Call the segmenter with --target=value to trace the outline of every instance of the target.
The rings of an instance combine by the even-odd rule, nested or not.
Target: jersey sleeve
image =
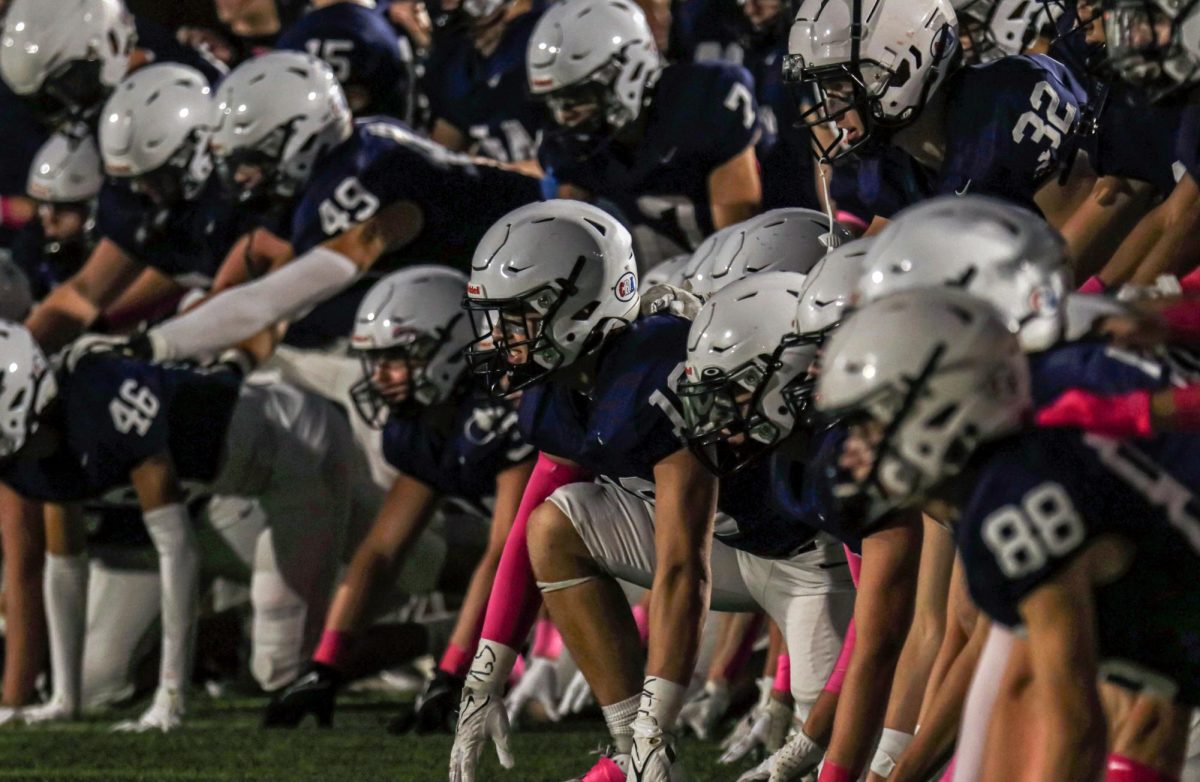
[[[423,425],[417,417],[391,417],[384,429],[382,435],[382,451],[387,463],[397,470],[431,487],[439,487],[438,470],[440,463],[441,443],[436,439],[430,427]]]
[[[990,461],[979,481],[958,529],[959,545],[972,598],[992,618],[1007,626],[1019,626],[1019,607],[1023,600],[1067,566],[1086,548],[1088,537],[1086,523],[1078,501],[1078,489],[1058,475],[1046,454],[1031,448],[1016,448]]]
[[[753,78],[747,70],[741,66],[721,65],[713,82],[710,106],[703,112],[710,118],[707,127],[701,132],[694,128],[687,133],[708,147],[707,151],[715,168],[727,162],[757,141],[762,131]],[[697,118],[695,114],[687,112],[688,121],[693,121]]]
[[[1175,145],[1175,157],[1185,172],[1200,183],[1200,106],[1192,105],[1183,110]]]
[[[98,235],[116,244],[126,254],[140,260],[141,252],[138,231],[144,210],[136,195],[123,186],[109,181],[103,185],[98,197],[96,217],[96,227]]]
[[[1038,408],[1051,404],[1069,390],[1078,390],[1104,396],[1114,396],[1141,390],[1158,390],[1171,385],[1171,374],[1168,368],[1154,358],[1098,343],[1082,342],[1067,344],[1038,355],[1031,360],[1031,389],[1035,404]]]

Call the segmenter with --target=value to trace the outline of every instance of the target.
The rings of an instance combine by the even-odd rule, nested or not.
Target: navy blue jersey
[[[303,51],[323,60],[330,66],[352,100],[360,91],[366,105],[354,105],[355,113],[362,116],[380,114],[407,120],[415,73],[412,52],[407,40],[400,38],[387,21],[375,10],[353,2],[345,2],[311,10],[282,32],[275,44],[277,49]]]
[[[95,498],[128,485],[131,471],[150,457],[169,452],[181,480],[211,482],[219,468],[226,432],[238,395],[238,381],[233,375],[143,363],[100,352],[80,359],[73,371],[59,375],[59,393],[46,425],[59,433],[57,448],[49,455],[37,459],[21,453],[0,472],[0,479],[28,498],[50,501],[69,501]]]
[[[761,171],[764,210],[785,207],[801,207],[819,209],[811,130],[800,121],[800,112],[792,86],[783,81],[781,65],[783,55],[787,53],[786,40],[777,43],[750,47],[745,53],[745,66],[753,78],[763,133],[757,148]]]
[[[1200,182],[1200,105],[1189,105],[1183,111],[1175,145],[1175,156],[1182,170],[1192,177],[1195,181]]]
[[[1178,700],[1189,705],[1200,705],[1200,588],[1194,576],[1200,565],[1200,501],[1172,475],[1170,463],[1158,459],[1151,448],[1067,430],[1036,430],[984,448],[972,460],[970,499],[963,506],[957,536],[973,601],[992,619],[1008,626],[1020,626],[1019,605],[1101,536],[1116,536],[1134,547],[1133,559],[1122,577],[1094,590],[1099,658],[1102,662],[1131,664],[1166,678],[1178,686]],[[1200,442],[1192,437],[1192,460],[1199,455]]]
[[[551,381],[525,389],[520,406],[519,424],[522,437],[540,451],[576,462],[594,474],[614,479],[637,479],[625,485],[646,488],[642,482],[653,482],[655,464],[683,448],[681,406],[674,390],[682,372],[690,321],[664,313],[640,318],[610,339],[599,359],[593,383],[586,397],[576,389]]]
[[[248,217],[223,191],[218,177],[212,176],[194,199],[180,202],[168,209],[159,209],[148,199],[133,192],[125,182],[107,180],[99,193],[96,223],[97,236],[113,241],[125,254],[142,264],[152,266],[185,287],[208,287],[227,254],[238,239],[252,227]]]
[[[933,194],[974,193],[998,197],[1037,210],[1032,195],[1071,157],[1078,143],[1076,132],[1088,101],[1086,90],[1065,66],[1044,55],[1009,56],[989,63],[966,67],[954,74],[943,88],[948,91],[945,128],[946,154],[933,182]]]
[[[4,81],[0,79],[0,127],[4,128],[6,142],[0,149],[0,196],[24,196],[30,167],[34,157],[48,136],[46,129],[39,123],[29,104],[18,97]],[[11,229],[0,228],[0,247],[9,247],[16,238],[17,232]]]
[[[868,154],[845,157],[835,162],[830,190],[839,210],[846,210],[869,224],[874,217],[890,219],[899,211],[930,196],[932,189],[933,174],[897,147],[887,146]]]
[[[385,117],[357,119],[352,136],[319,160],[293,212],[291,242],[297,256],[373,216],[378,211],[403,200],[418,206],[422,216],[421,232],[405,246],[388,255],[380,268],[411,262],[443,261],[465,269],[481,237],[497,220],[514,209],[542,198],[542,180],[482,163],[419,137],[403,123]]]
[[[611,200],[633,224],[649,226],[673,239],[679,246],[694,248],[714,229],[709,205],[708,178],[713,171],[756,142],[761,132],[752,78],[744,68],[722,63],[675,64],[665,68],[654,88],[639,140],[630,148],[608,140],[597,149],[584,149],[569,132],[548,133],[538,153],[543,168],[561,183],[577,186],[596,197]]]
[[[78,241],[59,245],[50,252],[40,220],[33,220],[19,232],[11,247],[12,258],[29,280],[34,301],[41,301],[56,287],[76,273],[87,259],[94,244],[90,238],[82,238]]]
[[[225,66],[192,47],[179,43],[171,29],[143,16],[138,16],[134,19],[137,36],[136,46],[149,53],[148,64],[165,62],[182,64],[200,71],[213,86],[221,80],[227,71]]]
[[[505,162],[536,159],[537,144],[548,117],[544,104],[529,97],[526,84],[526,50],[531,33],[540,16],[540,12],[528,12],[509,22],[495,51],[485,58],[476,50],[469,36],[461,35],[446,39],[435,70],[431,69],[427,82],[432,115],[447,122],[466,137],[470,153]]]
[[[1168,365],[1154,357],[1117,348],[1101,342],[1081,341],[1061,344],[1030,356],[1031,391],[1035,407],[1041,408],[1052,403],[1068,390],[1076,389],[1100,395],[1115,396],[1139,390],[1157,390],[1171,386],[1175,378]]]
[[[723,62],[743,65],[746,61],[744,43],[748,25],[739,3],[734,0],[688,0],[675,9],[673,21],[673,44],[678,60],[689,62]]]
[[[446,409],[425,409],[412,416],[390,416],[383,432],[383,453],[389,464],[399,471],[424,483],[442,494],[466,500],[477,505],[485,498],[494,496],[496,476],[513,465],[532,459],[535,450],[522,437],[517,424],[518,414],[515,404],[493,399],[483,391],[473,391],[462,396]]]

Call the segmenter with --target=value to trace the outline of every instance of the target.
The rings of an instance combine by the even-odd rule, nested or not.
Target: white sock
[[[77,709],[81,702],[82,666],[86,628],[88,561],[86,555],[71,555],[63,556],[47,553],[43,581],[50,646],[54,693],[53,698],[62,702],[71,709]]]
[[[618,754],[627,754],[631,751],[633,731],[632,724],[637,714],[640,699],[641,695],[634,695],[617,703],[602,707],[602,713]]]
[[[144,513],[143,518],[159,556],[159,569],[162,581],[161,605],[162,615],[162,657],[160,669],[160,686],[184,692],[190,680],[192,646],[198,606],[198,574],[199,564],[198,547],[186,507],[181,504],[172,504]]]

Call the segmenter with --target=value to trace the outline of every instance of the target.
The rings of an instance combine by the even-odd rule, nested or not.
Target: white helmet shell
[[[213,111],[210,86],[201,72],[187,66],[164,62],[141,68],[120,83],[108,100],[102,112],[99,128],[99,143],[106,173],[118,177],[137,177],[157,170],[168,164],[176,165],[184,172],[185,192],[188,197],[194,195],[208,178],[212,165],[207,149]]]
[[[864,237],[841,245],[828,253],[813,269],[809,274],[797,308],[795,329],[797,333],[814,334],[825,334],[840,322],[852,304],[861,274],[863,260],[872,241],[872,237]]]
[[[16,322],[0,321],[0,373],[0,457],[10,456],[18,451],[38,428],[38,416],[58,393],[54,374],[44,354],[28,330]]]
[[[522,206],[499,220],[482,238],[472,260],[467,296],[485,309],[488,302],[523,304],[542,316],[541,333],[548,341],[547,349],[532,352],[533,363],[550,370],[573,363],[585,350],[597,347],[599,338],[616,326],[630,322],[637,316],[640,302],[636,264],[629,232],[611,215],[592,205],[572,200],[552,200]]]
[[[90,201],[97,196],[103,183],[100,156],[95,142],[90,135],[78,138],[62,133],[56,133],[45,142],[35,156],[29,172],[27,187],[27,194],[36,200],[53,203],[78,203]]]
[[[682,273],[691,257],[690,253],[681,253],[662,260],[642,275],[640,282],[644,289],[657,285],[670,285],[678,287],[682,284]]]
[[[978,445],[1018,430],[1032,407],[1028,365],[1015,336],[991,303],[965,292],[944,287],[903,291],[883,298],[853,313],[827,342],[817,386],[817,409],[836,415],[867,414],[891,434],[877,445],[871,479],[863,487],[881,510],[920,499],[928,489],[960,471]]]
[[[330,67],[323,61],[309,54],[290,51],[276,51],[246,61],[225,78],[218,89],[211,147],[219,161],[243,152],[261,151],[275,161],[278,168],[273,190],[279,196],[292,197],[304,186],[320,156],[349,137],[353,128],[352,117],[343,91]]]
[[[422,405],[433,405],[449,399],[466,368],[463,352],[474,336],[469,317],[460,305],[468,282],[465,273],[443,266],[417,265],[389,274],[374,285],[360,303],[351,337],[351,348],[356,351],[380,351],[425,340],[431,340],[436,346],[412,382],[414,399]]]
[[[685,272],[690,291],[705,299],[726,285],[750,275],[771,271],[786,271],[807,274],[832,248],[853,238],[848,230],[835,221],[831,227],[828,216],[814,210],[799,208],[782,208],[769,211],[722,230],[708,253],[697,250],[695,263],[687,266]]]
[[[98,64],[98,104],[106,91],[112,88],[125,76],[136,36],[133,20],[120,0],[11,0],[5,16],[3,32],[0,36],[0,75],[17,95],[31,96],[41,91],[54,76],[59,74],[73,62],[94,62]]]
[[[926,201],[903,211],[876,237],[865,258],[859,286],[860,303],[867,303],[901,290],[920,287],[945,286],[962,288],[994,304],[1003,314],[1027,351],[1044,350],[1062,338],[1065,325],[1064,295],[1072,288],[1063,239],[1043,220],[1029,211],[998,200],[979,196],[947,196]]]
[[[550,5],[534,27],[527,49],[527,73],[530,90],[534,96],[546,96],[559,90],[592,81],[602,81],[610,92],[610,102],[604,109],[609,127],[618,129],[640,116],[647,87],[657,78],[662,66],[653,34],[640,7],[632,0],[563,0]]]
[[[1024,53],[1042,31],[1053,26],[1063,12],[1062,4],[1053,0],[996,0],[986,24],[987,34],[993,43],[1006,55],[1018,55]]]

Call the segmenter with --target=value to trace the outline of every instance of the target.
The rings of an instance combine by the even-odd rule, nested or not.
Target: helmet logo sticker
[[[637,292],[637,286],[636,277],[633,272],[627,272],[618,279],[614,289],[614,292],[618,300],[624,302],[631,301]]]

